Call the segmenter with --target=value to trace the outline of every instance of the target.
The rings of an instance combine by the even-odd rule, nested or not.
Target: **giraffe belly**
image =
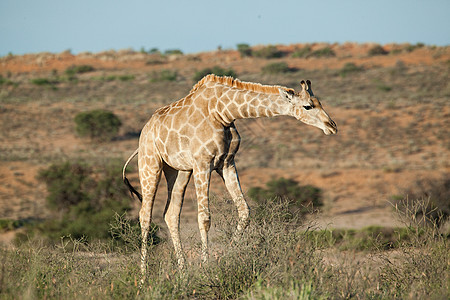
[[[173,168],[177,170],[184,171],[192,171],[193,169],[193,162],[192,155],[186,151],[182,151],[171,155],[162,155],[162,158],[165,163]]]

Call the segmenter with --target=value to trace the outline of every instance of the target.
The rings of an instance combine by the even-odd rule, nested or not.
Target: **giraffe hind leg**
[[[168,196],[166,208],[164,214],[164,219],[168,227],[173,244],[179,268],[183,269],[185,265],[185,257],[182,248],[179,229],[180,225],[180,217],[185,191],[191,175],[191,171],[179,171],[174,169],[167,165],[164,165],[164,173],[167,181],[168,191]]]
[[[139,214],[139,218],[140,222],[142,239],[141,252],[141,283],[142,285],[146,277],[147,258],[148,242],[151,223],[152,214],[153,206],[161,174],[161,164],[160,163],[150,167],[146,165],[141,168],[140,164],[140,178],[142,190],[142,205]]]
[[[210,182],[211,170],[209,166],[205,167],[196,166],[193,171],[195,187],[197,196],[198,208],[198,224],[201,237],[202,245],[202,261],[206,263],[208,260],[208,233],[211,224],[210,221],[209,196],[209,188]]]

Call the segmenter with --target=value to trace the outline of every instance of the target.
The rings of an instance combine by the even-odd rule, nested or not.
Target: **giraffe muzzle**
[[[336,123],[332,120],[330,118],[330,120],[325,122],[325,128],[324,132],[326,135],[337,134],[338,131]]]

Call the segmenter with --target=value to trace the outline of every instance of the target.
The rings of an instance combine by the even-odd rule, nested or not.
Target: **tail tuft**
[[[133,197],[134,199],[133,194],[135,194],[142,203],[142,195],[131,185],[129,181],[126,177],[126,168],[129,163],[138,153],[138,149],[134,151],[134,152],[128,159],[125,164],[123,168],[123,180],[125,184],[128,188],[130,191],[132,199]]]
[[[141,203],[142,201],[142,195],[130,184],[129,180],[125,177],[123,178],[125,185],[129,188],[131,195],[132,199],[133,198],[133,194],[135,194],[138,198],[140,201]]]

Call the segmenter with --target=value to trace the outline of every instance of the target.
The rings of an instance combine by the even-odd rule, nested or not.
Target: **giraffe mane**
[[[232,77],[226,76],[218,76],[213,74],[209,74],[204,77],[194,85],[190,92],[190,94],[194,93],[203,85],[208,82],[214,82],[231,87],[237,88],[243,90],[247,90],[251,91],[264,93],[269,94],[279,94],[279,88],[283,89],[289,92],[295,93],[296,92],[292,89],[281,86],[275,85],[263,85],[259,83],[243,82],[238,79]]]

